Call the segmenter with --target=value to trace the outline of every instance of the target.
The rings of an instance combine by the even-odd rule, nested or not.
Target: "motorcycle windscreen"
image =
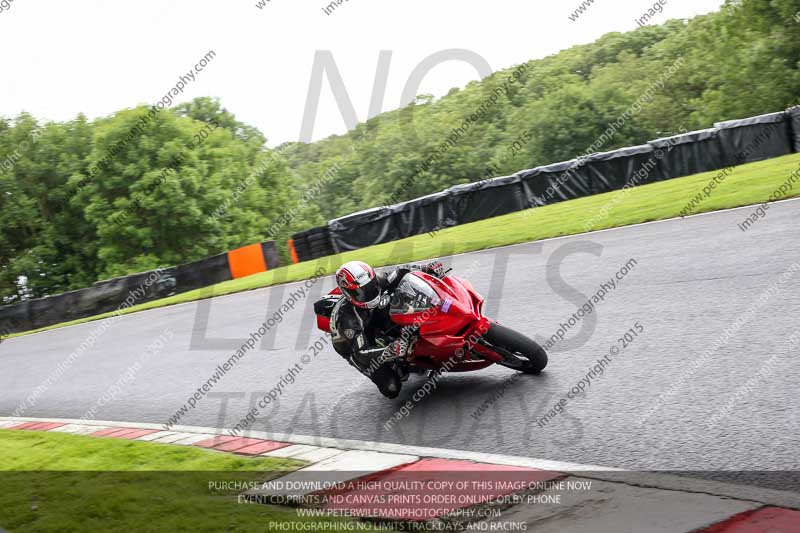
[[[390,302],[390,315],[411,315],[423,312],[441,305],[441,300],[437,293],[427,282],[412,273],[406,274],[392,295]]]

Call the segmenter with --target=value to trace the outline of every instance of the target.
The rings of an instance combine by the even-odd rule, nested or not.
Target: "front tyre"
[[[496,323],[492,323],[490,328],[483,336],[484,344],[496,351],[505,360],[497,364],[530,374],[537,374],[545,368],[548,362],[547,354],[537,342],[511,329]]]

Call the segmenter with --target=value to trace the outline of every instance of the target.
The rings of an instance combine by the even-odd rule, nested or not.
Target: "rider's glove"
[[[382,361],[388,361],[406,358],[413,350],[418,338],[419,326],[406,326],[401,331],[400,337],[391,342],[384,350],[381,355]]]
[[[387,362],[392,360],[405,358],[409,350],[409,343],[402,339],[396,339],[385,348],[381,356],[381,360]]]
[[[445,276],[445,268],[443,264],[439,261],[434,261],[429,263],[428,263],[422,267],[422,271],[441,279]]]

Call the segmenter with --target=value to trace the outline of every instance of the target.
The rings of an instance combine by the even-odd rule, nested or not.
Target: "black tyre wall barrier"
[[[263,243],[262,244],[263,252],[266,265],[268,269],[272,269],[280,267],[280,253],[278,249],[277,245],[275,241],[268,241]]]
[[[306,232],[300,232],[292,236],[293,242],[297,256],[299,261],[305,261],[311,259],[309,245],[306,236]]]
[[[585,179],[575,181],[574,172],[579,163],[577,159],[565,162],[557,163],[522,171],[516,174],[520,179],[524,194],[528,207],[536,207],[576,198],[590,194],[591,188]]]
[[[91,287],[38,299],[25,301],[0,308],[0,324],[9,321],[17,322],[12,332],[26,331],[45,327],[55,324],[115,311],[119,309],[161,298],[167,295],[164,284],[158,281],[169,274],[166,268],[98,282]]]
[[[791,134],[791,141],[793,152],[800,152],[800,105],[795,107],[791,108],[786,112]]]
[[[648,144],[601,153],[591,155],[586,158],[583,165],[575,168],[572,174],[582,177],[581,183],[587,183],[592,195],[621,189],[629,182],[633,185],[641,185],[658,181],[664,178],[660,169],[656,150]]]
[[[450,191],[443,191],[398,204],[393,208],[393,222],[401,239],[420,234],[428,233],[458,224],[449,202],[451,195]]]
[[[717,123],[715,128],[691,132],[650,141],[646,144],[590,155],[581,159],[552,164],[521,171],[510,177],[504,177],[451,187],[445,191],[392,206],[371,209],[332,220],[328,223],[333,253],[357,249],[443,228],[484,219],[520,210],[620,189],[627,185],[641,185],[784,155],[800,151],[800,105],[788,111]],[[433,218],[439,221],[430,229]]]
[[[718,130],[711,128],[705,130],[701,130],[653,140],[648,142],[657,152],[660,171],[661,176],[665,179],[675,178],[714,170],[725,167],[725,160],[721,144],[718,139]]]
[[[31,322],[30,305],[28,300],[17,304],[0,307],[0,343],[10,334],[25,330],[25,325]]]
[[[292,235],[295,251],[300,262],[327,256],[335,253],[331,240],[330,231],[327,226],[302,231]]]
[[[389,242],[401,238],[401,233],[395,224],[394,216],[396,208],[388,207],[380,207],[366,210],[332,220],[328,224],[334,252],[338,253],[357,249],[385,242]]]
[[[524,197],[520,177],[513,175],[459,185],[449,188],[446,192],[450,193],[449,202],[450,210],[457,224],[463,224],[522,210],[529,206]]]
[[[110,312],[215,284],[232,279],[227,253],[190,263],[97,282],[90,287],[43,298],[25,301],[6,306],[0,307],[0,335],[30,330]],[[261,244],[267,268],[279,267],[279,253],[273,240]]]
[[[307,237],[308,245],[311,259],[314,259],[334,254],[334,250],[331,241],[330,232],[327,226],[324,227],[314,228],[310,229]]]
[[[792,143],[789,125],[786,112],[779,112],[738,120],[734,120],[716,123],[715,127],[718,131],[718,139],[721,145],[721,151],[724,155],[724,166],[733,166],[780,156],[792,153]]]
[[[168,273],[175,277],[175,288],[173,294],[181,293],[211,285],[232,279],[227,253],[214,256],[198,261],[182,265],[168,269]]]

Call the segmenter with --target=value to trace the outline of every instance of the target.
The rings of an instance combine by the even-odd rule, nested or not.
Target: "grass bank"
[[[270,531],[269,522],[284,523],[311,522],[303,530],[348,531],[348,521],[336,519],[298,517],[293,509],[275,506],[237,503],[235,483],[262,482],[302,466],[301,462],[272,458],[250,458],[188,446],[167,445],[48,432],[0,430],[0,527],[13,531],[49,532],[122,531],[210,531]],[[363,531],[387,531],[370,528],[364,523]]]
[[[426,234],[269,271],[265,273],[230,281],[129,308],[124,314],[270,286],[276,284],[307,279],[321,266],[329,275],[344,261],[358,258],[375,266],[390,265],[566,235],[585,233],[588,224],[595,230],[679,217],[690,206],[693,214],[767,202],[772,194],[800,168],[800,153],[739,166],[726,174],[706,197],[696,200],[714,177],[721,175],[721,171],[714,171],[633,188],[596,195],[531,209],[438,231],[433,236]],[[109,313],[18,334],[28,334],[104,318],[113,315]],[[780,199],[800,196],[800,181]]]

